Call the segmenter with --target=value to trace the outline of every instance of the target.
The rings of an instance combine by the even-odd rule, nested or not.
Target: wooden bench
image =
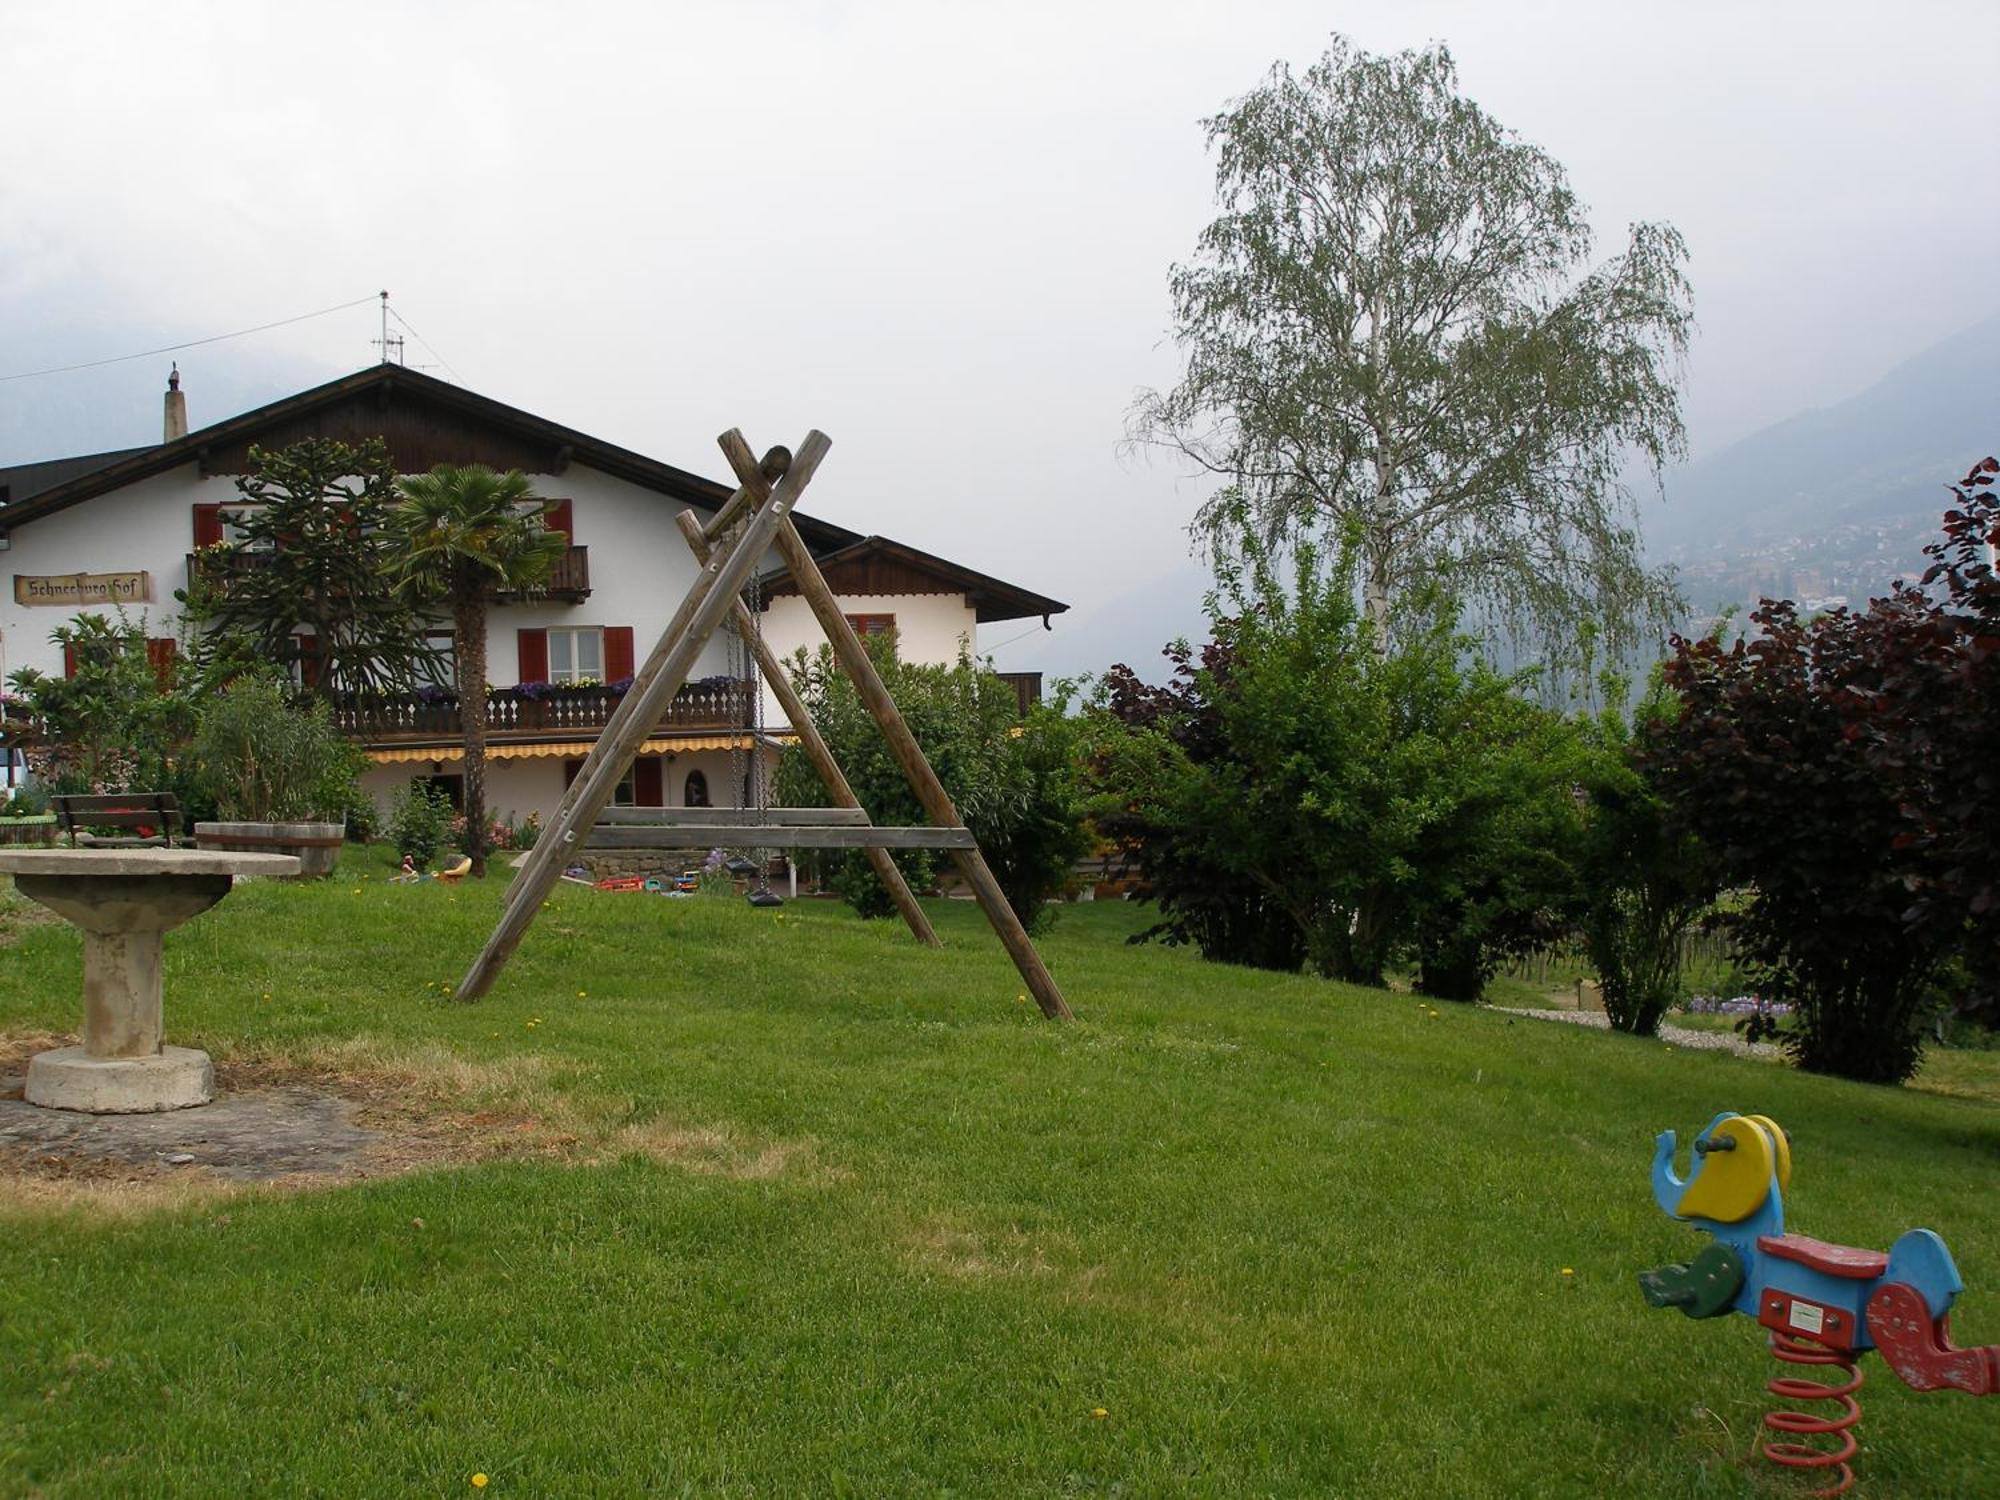
[[[155,791],[92,795],[54,795],[49,804],[72,847],[107,847],[111,848],[172,847],[182,820],[175,796]],[[134,829],[131,835],[105,837],[90,831],[103,828]]]

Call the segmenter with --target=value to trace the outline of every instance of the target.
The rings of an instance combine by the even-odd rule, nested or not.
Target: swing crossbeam
[[[672,808],[617,806],[605,808],[597,819],[597,827],[677,828],[683,825],[724,826],[754,832],[765,824],[777,827],[818,825],[856,827],[869,825],[869,816],[863,808],[830,807],[802,808],[795,807],[747,808],[676,807]]]
[[[647,851],[688,851],[749,844],[759,849],[926,849],[966,850],[978,847],[971,832],[963,826],[769,825],[753,828],[739,822],[695,824],[672,823],[652,826],[608,825],[602,822],[590,832],[585,847],[592,850]]]

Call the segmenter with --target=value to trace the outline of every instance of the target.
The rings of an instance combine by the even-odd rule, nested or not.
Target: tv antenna
[[[404,348],[405,340],[399,335],[391,335],[389,329],[390,307],[388,290],[381,290],[379,294],[381,326],[380,338],[370,342],[377,345],[381,352],[380,363],[405,365]]]

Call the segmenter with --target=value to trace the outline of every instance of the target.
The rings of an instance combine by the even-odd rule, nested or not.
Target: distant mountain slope
[[[1992,351],[2000,337],[2000,315],[1994,315],[1903,362],[1869,389],[1844,402],[1789,418],[1667,477],[1665,506],[1648,509],[1646,531],[1650,556],[1676,566],[1698,630],[1722,610],[1753,607],[1761,597],[1790,598],[1810,609],[1864,604],[1899,580],[1915,580],[1928,564],[1922,549],[1936,539],[1950,484],[1983,456],[2000,450],[2000,381],[1995,380]]]
[[[1945,507],[1944,485],[2000,445],[2000,379],[1996,379],[1995,350],[2000,341],[2000,314],[1996,314],[1910,358],[1865,392],[1831,407],[1806,412],[1764,430],[1667,477],[1665,506],[1649,511],[1647,531],[1653,553],[1673,560],[1741,550],[1842,525],[1934,523]]]

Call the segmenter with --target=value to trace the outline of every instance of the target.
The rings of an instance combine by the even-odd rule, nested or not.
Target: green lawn
[[[1634,1275],[1699,1243],[1653,1207],[1646,1178],[1656,1130],[1693,1131],[1722,1107],[1772,1114],[1794,1134],[1793,1228],[1878,1247],[1915,1223],[1943,1232],[1967,1280],[1959,1337],[2000,1342],[2000,1103],[1813,1079],[1776,1066],[1306,980],[1203,965],[1185,952],[1123,944],[1145,914],[1117,903],[1067,908],[1043,949],[1080,1020],[1044,1022],[970,906],[935,904],[944,954],[820,902],[762,914],[739,904],[559,890],[488,1001],[441,1004],[493,922],[503,886],[398,888],[370,875],[245,889],[168,940],[168,1035],[229,1060],[262,1057],[405,1078],[462,1116],[534,1122],[519,1157],[311,1192],[264,1190],[148,1208],[56,1207],[1,1180],[0,1495],[463,1495],[478,1471],[489,1495],[973,1495],[1706,1496],[1798,1493],[1744,1461],[1774,1367],[1748,1319],[1696,1323],[1643,1306]],[[1870,1497],[1992,1494],[1999,1403],[1908,1392],[1871,1356],[1860,1486]],[[74,1030],[80,967],[74,934],[0,913],[0,1035]]]

